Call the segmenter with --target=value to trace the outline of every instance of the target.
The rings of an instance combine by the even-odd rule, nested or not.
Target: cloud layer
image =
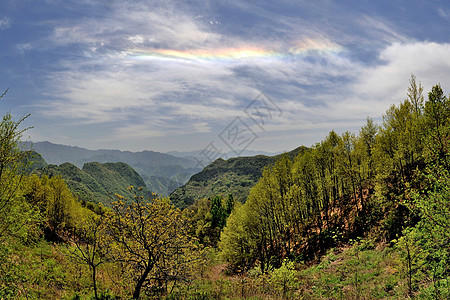
[[[286,150],[303,144],[308,146],[319,140],[331,129],[357,130],[368,116],[377,118],[392,104],[404,100],[410,74],[414,73],[427,89],[450,75],[450,43],[419,40],[395,20],[374,10],[370,12],[362,8],[333,4],[321,5],[304,2],[281,1],[276,7],[270,0],[253,3],[241,1],[181,2],[175,1],[110,1],[106,6],[96,1],[84,1],[64,6],[64,13],[37,20],[43,34],[15,43],[16,56],[44,58],[42,64],[29,71],[42,79],[37,100],[27,104],[40,123],[33,138],[94,148],[117,148],[131,150],[189,150],[200,149],[216,138],[225,127],[237,117],[248,118],[244,110],[261,91],[267,94],[283,112],[282,117],[272,119],[253,146],[268,151]],[[0,18],[0,29],[10,29],[14,27],[8,18]],[[447,10],[442,8],[433,12],[447,22]],[[50,1],[48,5],[56,12],[59,4]],[[42,66],[50,57],[51,67]],[[276,138],[280,143],[271,143]],[[445,90],[447,83],[441,82]]]

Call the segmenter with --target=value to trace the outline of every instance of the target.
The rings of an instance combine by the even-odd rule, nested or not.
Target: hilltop
[[[301,146],[289,152],[273,156],[260,155],[245,157],[241,157],[231,158],[227,160],[220,158],[214,161],[207,166],[200,172],[192,176],[187,183],[177,189],[170,194],[170,198],[173,204],[180,208],[185,208],[192,204],[199,199],[216,195],[225,194],[232,194],[235,199],[241,202],[245,202],[250,190],[256,183],[261,176],[264,168],[272,164],[285,154],[292,159],[300,153],[305,151],[307,147]]]

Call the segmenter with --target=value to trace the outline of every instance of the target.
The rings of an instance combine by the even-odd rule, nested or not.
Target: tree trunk
[[[150,264],[144,271],[144,272],[137,283],[135,289],[133,293],[133,299],[139,299],[141,289],[148,275],[152,268],[152,267]]]

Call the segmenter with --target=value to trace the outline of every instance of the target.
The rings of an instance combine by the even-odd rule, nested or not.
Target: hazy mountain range
[[[177,157],[163,153],[151,151],[134,152],[114,150],[90,150],[78,147],[55,144],[48,142],[37,142],[32,144],[32,148],[41,155],[48,164],[60,165],[67,162],[81,168],[87,163],[96,162],[100,163],[121,162],[125,163],[132,167],[143,179],[146,185],[150,191],[163,195],[167,195],[176,188],[184,183],[191,175],[200,171],[201,169],[195,160],[181,157]]]
[[[184,184],[193,175],[199,172],[211,162],[208,158],[217,158],[221,157],[226,159],[237,156],[234,152],[230,152],[222,154],[216,153],[209,153],[209,157],[205,156],[205,150],[199,150],[187,152],[172,151],[165,153],[150,151],[135,152],[103,149],[97,150],[90,150],[74,146],[61,145],[45,141],[32,143],[32,148],[41,155],[48,164],[59,165],[66,163],[70,163],[82,170],[86,163],[98,162],[103,164],[108,163],[124,162],[130,166],[141,176],[149,190],[164,196],[168,195],[178,187]],[[263,154],[268,155],[274,155],[272,153],[261,151],[244,150],[241,155],[250,156]]]

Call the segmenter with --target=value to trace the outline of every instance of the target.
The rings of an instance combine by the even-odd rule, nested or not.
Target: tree
[[[235,203],[235,201],[232,194],[231,193],[227,196],[226,200],[225,211],[227,215],[227,218],[230,215],[234,207]]]
[[[423,108],[424,97],[423,96],[423,87],[420,82],[417,84],[415,75],[411,74],[411,77],[409,81],[410,83],[410,87],[408,87],[408,90],[407,95],[409,100],[413,105],[416,114],[420,115]]]
[[[97,278],[97,273],[99,266],[106,263],[110,260],[109,256],[110,248],[107,240],[104,235],[106,231],[105,226],[105,220],[104,216],[96,216],[92,214],[87,220],[83,227],[73,232],[73,234],[66,237],[66,242],[69,242],[68,246],[72,246],[70,252],[71,257],[78,263],[86,264],[90,268],[95,299],[99,299],[98,295]]]
[[[212,228],[216,228],[216,227],[221,229],[225,226],[226,220],[227,217],[226,212],[222,204],[222,198],[218,196],[214,196],[211,201],[211,226]]]
[[[219,245],[218,245],[221,250],[221,255],[226,261],[232,265],[235,270],[240,271],[244,271],[253,265],[260,249],[258,247],[258,241],[261,233],[258,220],[252,218],[251,214],[248,213],[248,205],[243,205],[237,203],[236,207],[232,212],[227,221],[227,224],[221,234]],[[266,261],[262,260],[262,264]]]
[[[436,85],[432,87],[432,91],[428,93],[428,99],[425,104],[424,109],[425,124],[427,129],[426,134],[426,143],[428,146],[428,151],[434,151],[437,155],[436,159],[440,160],[448,167],[447,161],[445,160],[446,154],[447,142],[446,138],[449,134],[450,112],[450,100],[445,95],[440,85]]]
[[[115,260],[124,262],[131,267],[135,276],[135,284],[132,297],[138,300],[142,289],[147,287],[149,282],[157,290],[167,292],[168,283],[172,281],[174,285],[179,281],[187,281],[192,273],[193,263],[200,258],[200,252],[193,239],[188,234],[188,222],[183,216],[180,210],[173,207],[168,198],[157,198],[149,200],[144,200],[144,196],[135,193],[133,201],[130,205],[125,205],[123,196],[117,195],[118,201],[113,204],[113,213],[108,216],[109,235],[113,243],[114,249],[112,253]]]
[[[283,299],[287,298],[289,291],[297,286],[296,271],[294,267],[294,262],[284,259],[282,264],[280,268],[276,269],[271,272],[269,282],[273,285],[275,289],[281,289]]]
[[[25,151],[21,145],[21,140],[23,133],[30,128],[20,129],[21,124],[30,116],[28,114],[15,121],[10,113],[6,113],[3,117],[0,123],[0,224],[0,239],[7,235],[10,230],[13,223],[17,223],[15,218],[11,218],[13,203],[17,199],[24,176],[24,162],[32,151]],[[7,92],[6,90],[0,97],[1,99]]]
[[[266,168],[263,172],[263,176],[251,190],[248,198],[245,204],[232,212],[221,237],[222,241],[220,245],[226,259],[236,266],[243,268],[249,267],[251,261],[258,259],[261,264],[261,271],[264,272],[269,264],[280,266],[283,258],[290,255],[294,237],[292,229],[299,220],[295,204],[298,199],[292,196],[292,188],[294,184],[292,174],[292,162],[285,154],[272,166]],[[237,249],[244,251],[243,255],[236,254]],[[234,237],[237,241],[231,241]]]
[[[26,179],[26,186],[24,194],[26,200],[33,205],[41,213],[47,240],[58,240],[64,231],[80,227],[85,219],[82,205],[77,200],[71,192],[65,182],[60,175],[50,178],[44,174],[40,179],[37,175],[33,174]]]

